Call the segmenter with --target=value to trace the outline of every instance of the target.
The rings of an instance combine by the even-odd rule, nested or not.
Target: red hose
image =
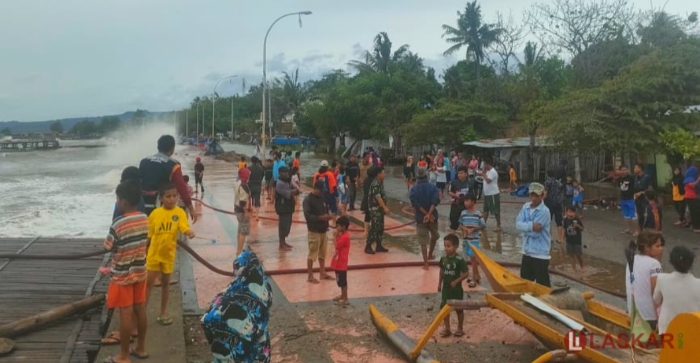
[[[28,255],[6,254],[0,254],[0,259],[5,259],[12,260],[16,259],[27,260],[76,260],[101,255],[112,251],[104,250],[100,250],[92,252],[72,255]],[[348,270],[358,270],[405,267],[418,267],[423,266],[423,261],[411,261],[407,262],[392,262],[354,265],[348,266]],[[185,243],[178,241],[178,245],[182,248],[203,265],[215,273],[226,276],[235,277],[234,272],[220,269],[208,262]],[[550,273],[560,276],[600,291],[622,298],[626,298],[626,294],[621,293],[590,284],[577,278],[550,268]],[[272,276],[305,273],[309,270],[303,268],[291,269],[272,270],[266,271],[266,275]],[[510,262],[495,262],[502,266],[514,268],[519,268],[521,264]],[[429,261],[429,265],[434,266],[439,264],[435,261]],[[328,270],[333,271],[329,266]],[[318,272],[318,267],[314,271]],[[468,265],[471,262],[467,261]]]

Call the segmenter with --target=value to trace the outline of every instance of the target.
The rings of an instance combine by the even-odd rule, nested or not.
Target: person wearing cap
[[[308,246],[309,250],[307,259],[308,277],[307,282],[317,284],[320,282],[313,276],[313,262],[318,259],[320,270],[320,280],[334,280],[334,278],[327,274],[325,270],[325,261],[327,253],[327,233],[329,229],[329,221],[334,219],[334,215],[329,213],[324,195],[325,182],[321,180],[317,180],[313,186],[313,191],[303,200],[303,210],[308,232]]]
[[[299,195],[299,190],[293,187],[291,183],[291,178],[289,174],[289,169],[285,166],[283,166],[278,169],[279,177],[275,187],[275,210],[278,215],[279,220],[278,224],[279,246],[280,250],[289,250],[293,247],[285,242],[287,237],[288,237],[291,230],[293,212],[295,212],[295,196]]]
[[[315,187],[317,181],[322,181],[324,184],[322,189],[326,204],[331,214],[335,215],[338,213],[338,209],[336,197],[336,192],[337,182],[333,172],[329,170],[329,164],[327,160],[323,160],[317,173],[314,174],[312,183]]]
[[[248,182],[248,186],[250,190],[251,203],[253,210],[253,215],[256,221],[260,219],[258,217],[259,209],[261,206],[261,195],[264,176],[265,172],[261,164],[260,159],[256,156],[251,157],[251,165],[247,168],[250,172],[250,177]]]
[[[245,243],[245,239],[250,233],[250,214],[251,204],[250,206],[251,192],[248,183],[251,173],[248,168],[243,168],[238,170],[238,182],[236,187],[234,211],[238,222],[237,247],[236,257],[237,256],[242,253]]]
[[[427,177],[426,169],[418,169],[417,174],[417,181],[410,191],[410,197],[411,203],[415,211],[416,231],[421,249],[424,265],[423,269],[428,271],[428,260],[433,257],[435,247],[436,243],[439,238],[438,225],[438,217],[437,208],[440,203],[439,192],[437,187],[428,182]]]
[[[538,183],[531,183],[529,187],[530,202],[525,203],[522,208],[516,219],[516,229],[522,233],[523,246],[522,247],[521,277],[547,287],[551,287],[549,272],[549,268],[551,244],[550,226],[551,220],[550,212],[543,200],[543,196],[545,189],[543,185]]]
[[[197,157],[196,159],[196,163],[194,167],[195,175],[195,192],[198,192],[199,188],[201,188],[201,192],[204,193],[203,182],[204,165],[201,162],[201,157]]]

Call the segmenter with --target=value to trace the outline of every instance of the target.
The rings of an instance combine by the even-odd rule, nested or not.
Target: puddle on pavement
[[[566,248],[565,244],[561,244],[553,243],[552,248],[550,264],[556,270],[573,276],[580,277],[585,281],[593,285],[603,287],[615,291],[625,293],[625,265],[619,263],[606,260],[587,254],[585,248],[583,257],[585,272],[582,277],[573,269],[571,259],[566,253]],[[520,237],[505,233],[489,232],[482,235],[481,244],[483,249],[505,256],[519,256],[521,251],[522,241]]]

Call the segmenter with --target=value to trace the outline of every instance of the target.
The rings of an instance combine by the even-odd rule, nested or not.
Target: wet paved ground
[[[305,273],[274,276],[275,303],[270,324],[275,362],[402,362],[401,357],[380,339],[369,319],[367,304],[373,303],[411,337],[417,339],[439,310],[439,296],[436,292],[439,268],[433,267],[427,272],[417,267],[394,268],[350,271],[349,278],[351,305],[346,308],[335,307],[330,300],[339,290],[334,281],[324,281],[319,285],[307,284]],[[434,338],[426,348],[444,362],[466,361],[471,358],[481,362],[530,362],[544,349],[531,335],[499,312],[487,310],[466,312],[465,328],[467,335],[461,338]],[[584,214],[587,271],[583,277],[586,281],[619,291],[624,291],[623,249],[629,238],[619,233],[622,220],[619,211],[587,210]],[[199,205],[202,220],[193,227],[198,237],[189,243],[205,258],[218,267],[229,270],[234,256],[237,225],[234,216],[219,213]],[[304,268],[306,264],[306,226],[302,223],[294,223],[288,243],[296,247],[290,252],[280,252],[277,248],[277,225],[275,221],[262,220],[254,224],[249,239],[250,246],[262,260],[267,271]],[[361,232],[351,232],[350,265],[370,263],[420,261],[419,248],[414,236],[414,228],[409,226],[391,231],[386,238],[386,244],[392,251],[387,254],[367,255],[363,253],[364,243]],[[503,195],[502,211],[503,233],[492,232],[496,222],[490,220],[482,245],[495,260],[520,262],[520,240],[516,237],[515,218],[525,200]],[[223,209],[233,210],[233,182],[236,172],[234,164],[203,157],[206,167],[204,203]],[[407,208],[408,195],[397,168],[390,168],[385,184],[393,214],[387,218],[387,227],[409,222],[412,218]],[[193,266],[198,306],[204,309],[213,296],[228,284],[229,278],[214,274],[195,261]],[[680,244],[696,249],[698,237],[688,231],[674,229],[669,217],[666,222],[668,247]],[[309,177],[320,163],[320,158],[305,154],[302,158],[302,177]],[[555,247],[552,264],[558,269],[572,274],[568,261]],[[176,157],[187,167],[192,164],[196,150],[183,148]],[[597,291],[597,298],[623,308],[625,301]],[[489,288],[484,278],[483,285],[468,292],[469,297],[479,299]],[[577,284],[553,276],[554,283],[566,283],[580,290],[588,290]],[[272,207],[266,203],[260,216],[275,216]],[[449,206],[440,206],[442,232]],[[252,147],[236,145],[233,149],[244,154],[252,152]],[[301,222],[304,216],[298,211],[293,218]],[[358,223],[362,215],[351,214]],[[328,262],[334,250],[330,244]]]

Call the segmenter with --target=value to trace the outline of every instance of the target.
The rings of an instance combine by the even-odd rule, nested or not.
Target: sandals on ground
[[[452,335],[451,331],[447,330],[443,330],[439,333],[440,337],[441,337],[445,338],[450,336]]]
[[[173,324],[174,319],[172,316],[162,317],[158,316],[156,320],[160,325],[167,326]]]
[[[121,337],[116,336],[120,333],[117,331],[113,331],[106,337],[101,340],[101,345],[106,346],[114,345],[118,345],[121,344]],[[137,335],[132,335],[130,339],[131,343],[136,337],[137,339]]]
[[[460,330],[459,330],[454,333],[455,338],[456,337],[461,337],[465,335],[464,331]]]

